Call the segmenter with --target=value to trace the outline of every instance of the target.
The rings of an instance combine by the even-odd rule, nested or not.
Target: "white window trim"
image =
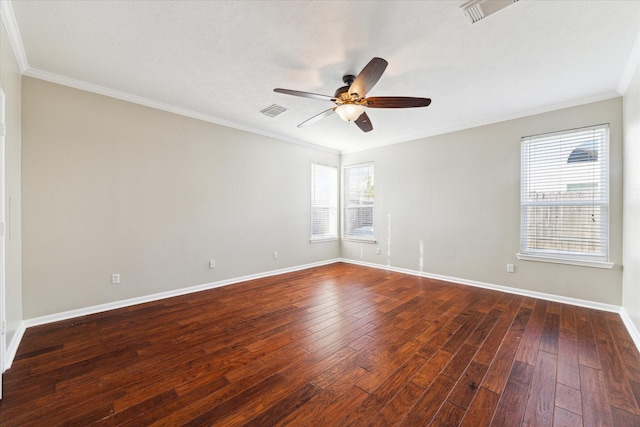
[[[374,193],[373,216],[372,222],[373,236],[369,237],[364,236],[362,237],[349,235],[345,235],[345,231],[344,227],[345,221],[344,217],[345,215],[346,205],[344,199],[345,185],[344,178],[346,169],[360,166],[370,164],[374,165],[374,161],[368,161],[359,163],[347,165],[343,165],[340,180],[341,187],[340,198],[340,237],[342,241],[346,241],[367,244],[376,244],[377,242],[375,235],[376,230],[375,225],[375,182],[374,185]],[[374,167],[374,183],[375,181],[375,165]]]
[[[573,254],[564,252],[555,254],[551,251],[546,251],[522,253],[515,254],[519,260],[551,263],[599,268],[607,269],[611,269],[616,265],[609,261],[610,223],[610,218],[609,214],[610,204],[610,136],[607,132],[606,149],[607,164],[602,174],[606,174],[604,180],[607,186],[606,201],[595,204],[606,207],[606,221],[603,222],[602,227],[607,229],[601,232],[604,237],[602,244],[606,246],[607,259],[603,260],[598,254],[592,257],[586,254]],[[524,221],[525,216],[522,212],[523,206],[535,205],[535,202],[525,203],[521,201],[520,205],[521,213],[521,222]],[[610,128],[608,124],[600,124],[588,127],[573,130],[602,127]],[[524,225],[521,223],[520,230],[521,251],[522,251],[524,242],[522,235]],[[569,130],[557,132],[562,133],[573,131]],[[521,172],[523,167],[521,162]],[[546,135],[542,133],[540,136]]]
[[[331,242],[335,241],[339,241],[341,239],[338,237],[332,237],[330,238],[313,238],[309,239],[309,242],[313,244],[318,243]]]
[[[328,236],[326,235],[315,237],[313,235],[313,186],[311,189],[311,195],[310,206],[311,210],[310,215],[310,220],[311,236],[309,240],[310,243],[321,243],[334,241],[338,241],[340,238],[340,199],[339,170],[337,166],[328,165],[314,162],[311,169],[311,179],[313,180],[314,167],[318,166],[327,168],[334,169],[336,174],[336,207],[335,205],[336,213],[336,234]]]
[[[361,243],[368,244],[376,244],[377,242],[376,237],[372,238],[362,237],[361,238],[349,236],[345,237],[343,235],[342,240],[344,241],[348,241]]]
[[[608,269],[612,269],[615,264],[611,262],[598,261],[592,260],[563,258],[559,256],[555,257],[538,255],[517,253],[516,255],[519,260],[541,262],[553,263],[571,265],[589,267]]]

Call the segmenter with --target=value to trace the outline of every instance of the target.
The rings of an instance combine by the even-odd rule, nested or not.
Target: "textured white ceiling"
[[[11,4],[26,56],[26,74],[96,91],[290,141],[310,143],[345,152],[361,150],[618,95],[617,91],[637,46],[640,29],[640,1],[546,1],[522,0],[475,24],[469,24],[459,9],[464,1],[15,1]],[[334,115],[306,128],[296,128],[297,124],[330,107],[331,103],[273,93],[273,88],[279,87],[332,95],[345,73],[357,74],[374,55],[387,59],[390,65],[369,96],[412,96],[432,98],[431,107],[411,109],[367,109],[375,130],[366,134]],[[272,119],[258,113],[273,103],[290,110]]]

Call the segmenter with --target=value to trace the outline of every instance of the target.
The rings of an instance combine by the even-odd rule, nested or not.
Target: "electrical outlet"
[[[214,269],[216,267],[215,260],[213,259],[209,261],[209,267],[210,269]]]
[[[515,264],[507,264],[507,272],[509,273],[513,273],[515,272],[514,265]]]
[[[112,284],[119,284],[120,282],[120,274],[112,274],[111,281]]]
[[[278,253],[279,252],[275,251],[273,253],[273,258],[274,260],[278,259]]]

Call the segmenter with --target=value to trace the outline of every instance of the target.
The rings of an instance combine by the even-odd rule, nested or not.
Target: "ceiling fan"
[[[372,131],[373,127],[369,118],[365,111],[365,107],[374,108],[402,108],[425,107],[431,104],[431,98],[401,97],[365,97],[367,92],[377,83],[388,65],[387,61],[381,58],[374,57],[362,70],[357,76],[351,75],[342,76],[345,86],[338,88],[333,96],[279,88],[274,89],[274,92],[313,99],[330,101],[334,102],[337,106],[326,110],[314,116],[299,124],[298,127],[308,126],[330,115],[335,111],[344,121],[353,122],[364,132]]]

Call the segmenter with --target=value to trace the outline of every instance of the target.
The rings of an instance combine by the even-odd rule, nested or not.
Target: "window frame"
[[[377,241],[375,237],[375,165],[373,161],[368,161],[360,163],[348,165],[344,165],[342,169],[342,187],[341,230],[341,239],[347,241],[354,241],[364,243],[376,243]],[[371,198],[372,202],[370,206],[358,204],[350,204],[347,199],[348,193],[347,187],[348,183],[347,172],[358,168],[366,168],[370,169],[370,173],[372,185],[373,194]],[[371,236],[367,236],[348,234],[346,227],[348,226],[347,215],[347,210],[351,208],[371,208]]]
[[[610,127],[608,123],[590,126],[524,137],[521,140],[521,189],[520,206],[521,214],[520,237],[520,251],[517,255],[517,259],[612,269],[614,264],[609,261],[610,221],[609,211],[610,207]],[[531,165],[535,163],[530,160],[530,147],[535,144],[552,146],[561,146],[565,141],[584,133],[597,131],[604,131],[603,137],[599,137],[597,154],[602,161],[598,166],[600,170],[597,180],[592,183],[594,188],[599,188],[602,194],[598,197],[579,199],[539,201],[531,201],[526,195],[531,193],[532,181],[529,172]],[[598,253],[576,250],[571,251],[562,249],[534,248],[529,246],[529,207],[575,207],[587,205],[598,209],[600,225],[598,233],[598,242],[600,249]],[[549,174],[536,176],[537,182],[552,177],[559,179],[563,173],[570,173],[559,168],[562,163],[558,162]],[[577,145],[572,151],[566,163],[573,163],[570,159],[573,154],[581,145]],[[559,181],[567,184],[567,194],[570,183],[565,181]]]
[[[339,218],[339,180],[338,167],[319,163],[312,163],[311,168],[310,208],[310,243],[316,243],[334,241],[339,240],[340,229]],[[318,204],[315,197],[317,177],[316,172],[317,168],[322,168],[333,171],[336,175],[333,177],[335,188],[334,187],[335,197],[327,204]],[[327,233],[314,235],[314,209],[318,208],[329,209],[329,210],[334,209],[335,225],[334,223],[335,234]],[[331,223],[329,223],[329,228],[331,228]]]

